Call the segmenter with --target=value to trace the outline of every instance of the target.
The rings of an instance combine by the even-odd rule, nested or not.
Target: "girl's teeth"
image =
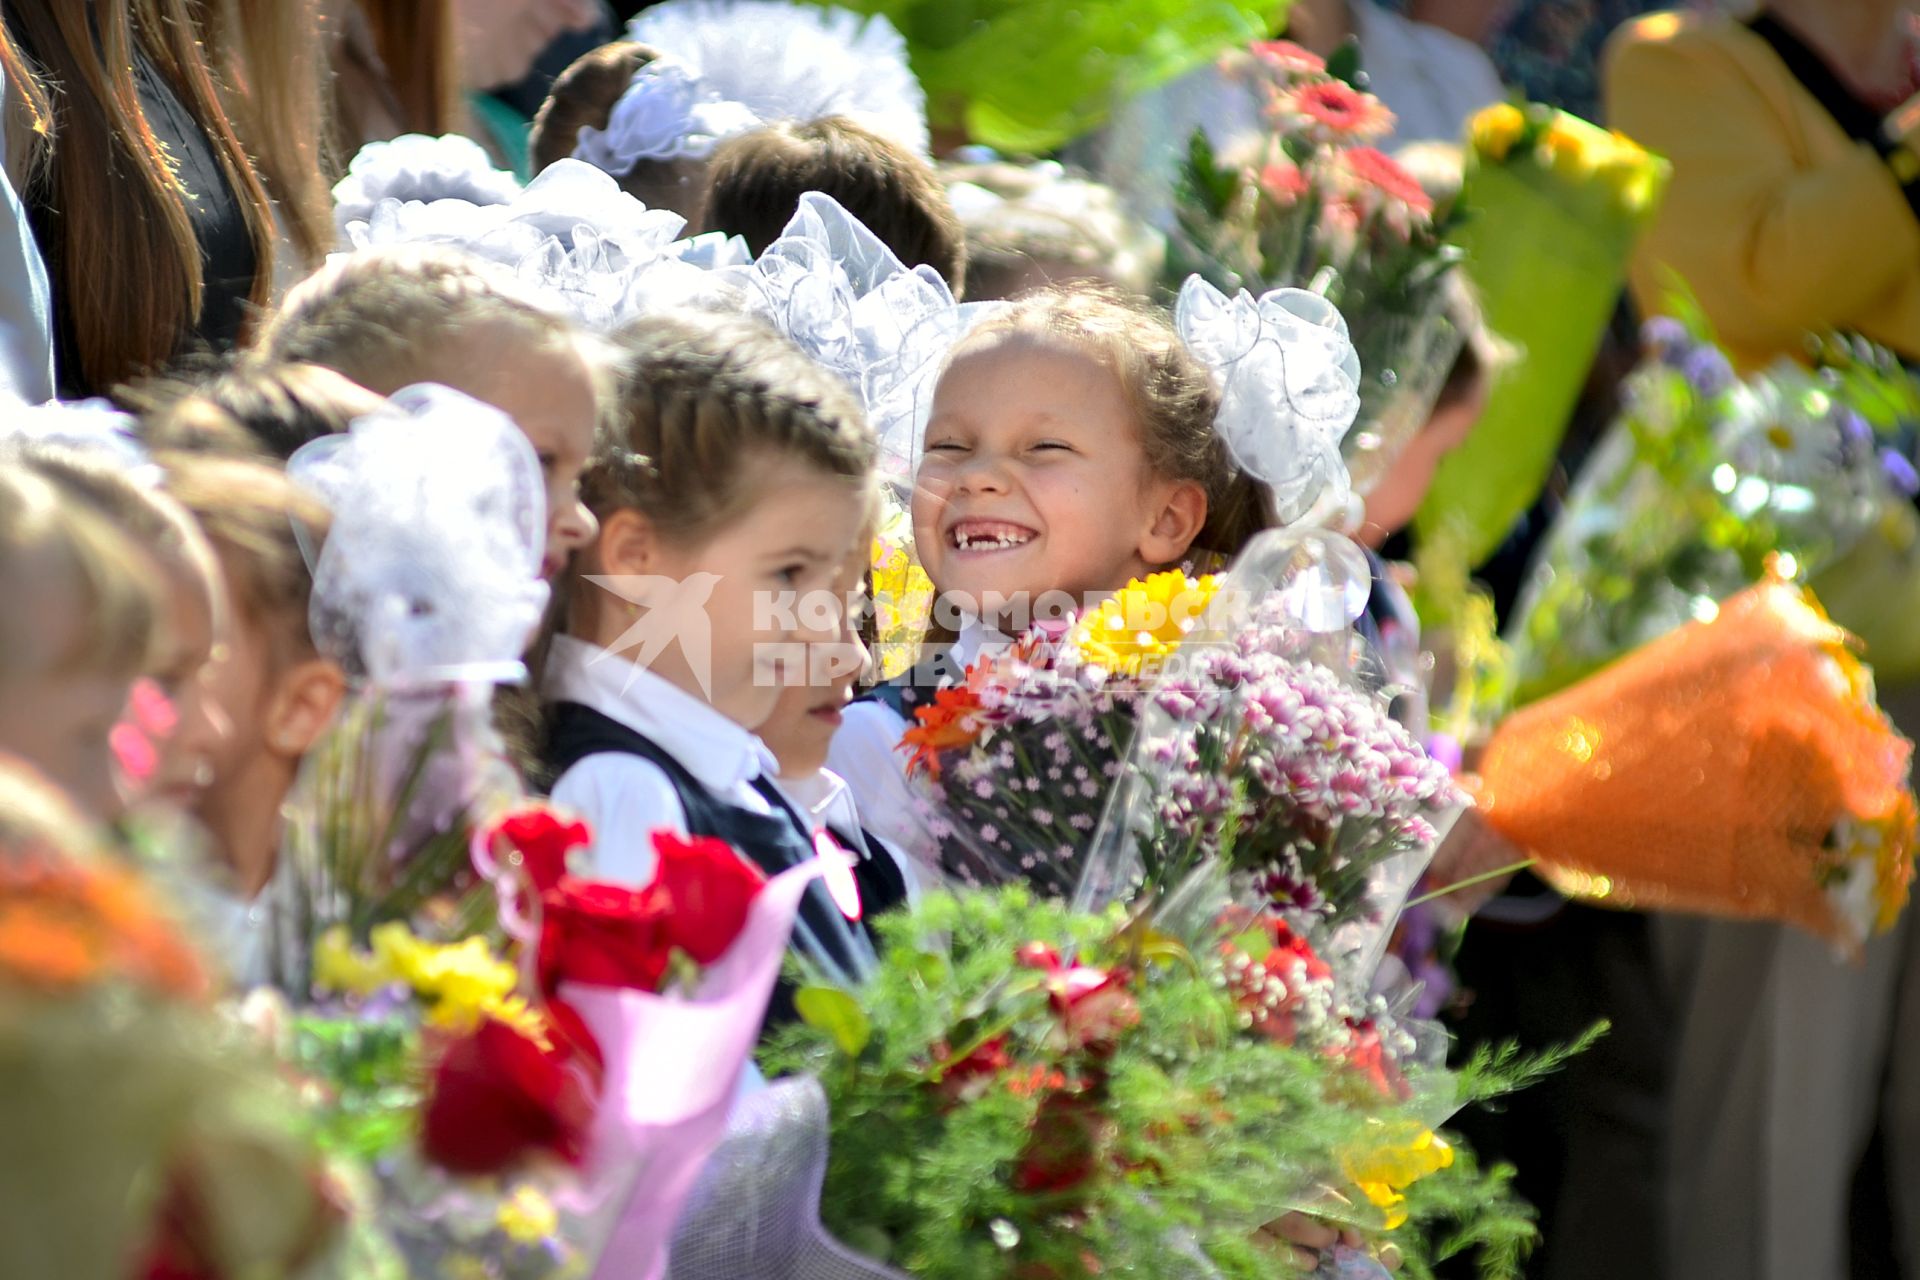
[[[1025,536],[1004,534],[987,537],[962,533],[955,538],[959,549],[1003,549],[1024,544],[1029,538]]]

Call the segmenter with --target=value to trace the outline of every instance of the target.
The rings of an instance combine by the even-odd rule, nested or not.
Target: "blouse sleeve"
[[[876,702],[856,702],[845,711],[843,724],[834,736],[829,753],[829,768],[846,780],[861,819],[868,830],[899,850],[920,882],[938,884],[938,845],[922,816],[926,801],[906,778],[903,755],[895,750],[907,723],[889,707]]]
[[[1920,262],[1920,224],[1895,177],[1870,146],[1858,144],[1824,164],[1808,165],[1792,155],[1786,104],[1776,103],[1740,68],[1710,28],[1644,22],[1625,29],[1609,49],[1605,73],[1609,122],[1673,163],[1666,201],[1642,252],[1679,273],[1698,296],[1722,337],[1764,347],[1815,328],[1838,327],[1913,274]]]
[[[651,834],[659,829],[686,836],[686,813],[667,775],[650,761],[619,752],[588,755],[568,769],[555,784],[550,795],[556,804],[581,816],[593,832],[590,860],[592,875],[624,884],[645,885],[655,870]]]
[[[50,289],[46,268],[28,220],[26,209],[7,175],[4,137],[0,137],[0,196],[4,197],[7,226],[0,234],[0,395],[10,395],[31,404],[53,399],[55,385],[50,321],[51,315]],[[4,79],[0,79],[0,96],[4,96]]]

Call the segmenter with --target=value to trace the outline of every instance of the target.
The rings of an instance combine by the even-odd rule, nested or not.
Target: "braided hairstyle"
[[[871,476],[877,457],[877,442],[852,391],[766,324],[743,317],[690,312],[645,318],[615,338],[623,359],[615,442],[585,475],[582,497],[601,523],[620,509],[640,510],[664,540],[695,546],[739,516],[760,496],[756,476],[768,455],[798,457],[827,475],[859,481]]]
[[[1076,282],[1052,286],[1026,294],[967,336],[955,354],[981,341],[1011,332],[1067,343],[1093,357],[1117,378],[1136,419],[1148,466],[1156,477],[1196,482],[1204,488],[1209,506],[1206,522],[1192,545],[1195,560],[1229,560],[1257,533],[1275,523],[1265,488],[1237,468],[1214,427],[1222,396],[1214,376],[1185,346],[1162,310],[1097,282]]]

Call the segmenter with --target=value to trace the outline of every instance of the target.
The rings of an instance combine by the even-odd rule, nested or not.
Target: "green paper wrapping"
[[[969,140],[1009,153],[1044,153],[1099,126],[1116,103],[1176,78],[1222,52],[1268,36],[1288,7],[1286,0],[818,0],[865,14],[884,14],[906,38],[913,67],[927,93],[931,121],[938,129],[963,129]]]
[[[1502,164],[1482,156],[1470,165],[1461,199],[1467,211],[1452,237],[1466,253],[1465,270],[1479,292],[1489,329],[1519,350],[1517,359],[1497,375],[1485,413],[1467,443],[1443,462],[1414,523],[1422,540],[1445,536],[1475,566],[1486,559],[1537,497],[1551,470],[1559,444],[1615,305],[1636,239],[1656,207],[1667,169],[1665,162],[1643,154],[1638,190],[1622,196],[1634,179],[1591,173],[1570,176],[1521,154]],[[1590,145],[1608,134],[1562,113],[1550,126]]]

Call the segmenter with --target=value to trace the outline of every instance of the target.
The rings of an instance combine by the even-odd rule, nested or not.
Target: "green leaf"
[[[871,1024],[866,1014],[852,996],[840,989],[829,987],[808,987],[800,990],[795,997],[796,1010],[804,1022],[828,1034],[842,1051],[850,1057],[857,1057],[865,1048],[871,1039]]]
[[[1327,61],[1328,74],[1356,89],[1365,89],[1360,48],[1357,37],[1350,36],[1333,53]]]

